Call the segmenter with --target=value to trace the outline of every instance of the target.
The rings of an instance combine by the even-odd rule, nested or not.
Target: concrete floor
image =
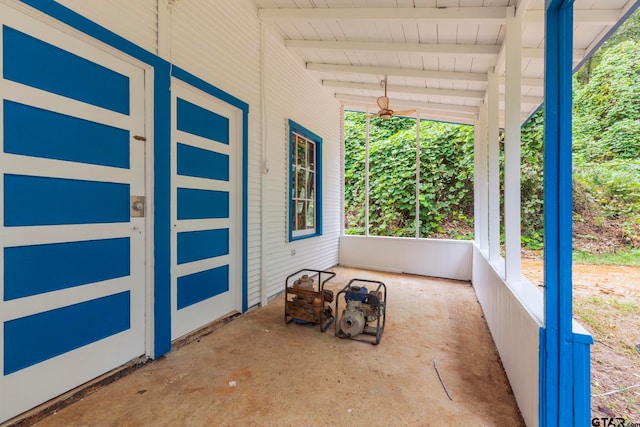
[[[265,307],[254,310],[196,339],[161,358],[59,410],[38,422],[37,426],[138,426],[142,425],[245,426],[358,426],[409,426],[519,426],[524,425],[472,288],[468,283],[406,275],[400,275],[336,267],[337,276],[327,284],[337,293],[351,278],[366,278],[383,281],[388,287],[387,324],[379,346],[335,338],[333,324],[326,333],[320,333],[318,327],[284,323],[284,297],[280,296]],[[434,368],[434,361],[453,399],[449,400]]]

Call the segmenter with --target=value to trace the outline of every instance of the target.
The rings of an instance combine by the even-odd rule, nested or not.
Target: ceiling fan
[[[385,119],[389,118],[395,115],[407,115],[412,114],[416,112],[416,110],[411,110],[395,111],[389,108],[389,99],[387,95],[387,88],[388,82],[386,74],[384,78],[381,82],[381,86],[384,88],[384,96],[378,97],[376,102],[380,110],[376,113],[369,116],[372,117],[379,117]]]

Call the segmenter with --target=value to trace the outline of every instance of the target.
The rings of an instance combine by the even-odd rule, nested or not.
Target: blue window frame
[[[288,218],[289,240],[290,241],[322,235],[322,138],[293,121],[289,119],[289,214]]]

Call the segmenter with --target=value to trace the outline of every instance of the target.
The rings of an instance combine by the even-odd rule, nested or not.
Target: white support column
[[[365,202],[365,236],[369,236],[369,160],[370,138],[370,118],[369,107],[366,111],[365,132],[365,196],[364,194]]]
[[[420,237],[420,154],[421,150],[420,141],[420,113],[418,110],[416,113],[416,177],[415,200],[415,237],[418,238]]]
[[[345,199],[345,173],[344,175],[346,161],[345,156],[345,137],[346,139],[345,130],[345,112],[344,105],[340,104],[340,171],[341,171],[340,178],[340,193],[342,196],[340,199],[340,236],[344,235],[346,218],[345,209],[346,202]]]
[[[478,233],[477,240],[479,244],[481,252],[488,257],[488,237],[489,235],[488,216],[488,144],[487,135],[488,111],[486,102],[483,102],[479,108],[478,135],[477,145],[474,142],[474,165],[477,164],[477,168],[475,174],[475,186],[478,190],[478,207],[475,214],[474,222],[478,222]]]
[[[489,232],[488,238],[489,260],[493,261],[500,258],[500,194],[499,171],[499,79],[494,69],[489,72],[487,93],[488,103],[487,107],[488,111],[487,135],[488,141],[488,226]]]
[[[474,206],[473,210],[474,214],[474,241],[481,247],[481,232],[480,234],[482,213],[481,210],[481,183],[480,185],[481,177],[481,165],[480,167],[481,160],[480,156],[481,136],[480,116],[478,116],[474,123],[474,200]]]
[[[516,17],[514,6],[507,9],[505,76],[505,146],[504,179],[505,263],[505,280],[514,282],[520,280],[521,270],[521,198],[520,189],[521,133],[521,120],[520,116],[521,104],[521,54],[522,20]]]

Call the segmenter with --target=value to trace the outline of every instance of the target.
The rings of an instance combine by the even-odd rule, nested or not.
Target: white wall
[[[517,283],[507,284],[497,271],[504,271],[504,266],[493,266],[475,245],[473,251],[473,272],[472,283],[484,313],[485,317],[525,422],[530,427],[538,427],[539,379],[539,357],[540,331],[543,315],[543,295],[533,284],[523,278]]]
[[[346,266],[405,273],[461,280],[471,280],[472,254],[472,242],[459,240],[426,239],[343,235],[340,239],[340,264]]]
[[[157,53],[157,0],[137,0],[133,1],[123,0],[96,1],[78,0],[56,0],[57,2],[102,25],[124,38],[153,53]]]
[[[286,49],[281,37],[269,30],[265,31],[264,88],[261,83],[261,30],[254,1],[246,0],[175,1],[170,6],[167,0],[59,0],[59,2],[151,52],[159,53],[174,64],[249,104],[249,200],[248,259],[249,307],[261,302],[263,288],[271,296],[283,290],[285,277],[299,268],[324,269],[337,264],[340,227],[340,107],[332,95],[307,73],[303,64],[296,62]],[[287,243],[287,187],[288,135],[285,128],[286,120],[290,118],[323,138],[323,236]],[[265,136],[268,174],[262,174],[263,141]],[[262,121],[262,89],[264,93],[266,121]],[[265,229],[262,228],[263,213],[264,208]]]
[[[341,110],[336,100],[320,86],[320,82],[312,79],[304,68],[304,64],[294,61],[283,45],[282,37],[269,30],[266,35],[266,57],[265,94],[267,118],[266,125],[267,143],[266,150],[269,173],[265,175],[265,242],[267,249],[265,253],[265,272],[269,295],[284,291],[284,277],[302,268],[325,269],[338,264],[338,241],[340,232],[341,200],[340,132]],[[323,236],[288,242],[287,214],[288,210],[288,144],[287,119],[291,119],[323,138],[323,162],[322,166],[323,190]]]

